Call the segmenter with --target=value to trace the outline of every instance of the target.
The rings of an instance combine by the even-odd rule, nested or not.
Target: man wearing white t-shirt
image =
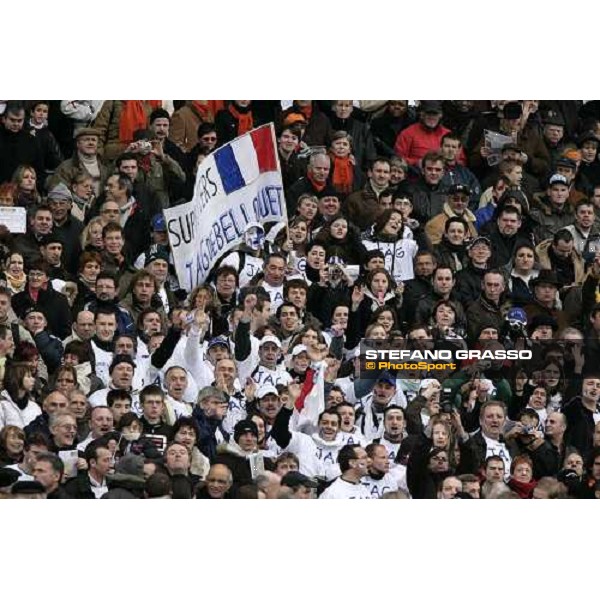
[[[505,467],[505,473],[509,473],[512,460],[509,450],[504,442],[503,436],[506,420],[506,408],[503,402],[493,400],[483,403],[480,413],[480,430],[467,441],[462,450],[458,473],[479,473],[487,458],[491,456],[498,456],[503,460]]]
[[[367,476],[362,478],[361,483],[369,493],[372,498],[377,499],[382,497],[384,493],[398,490],[398,483],[396,478],[390,474],[390,462],[386,447],[381,444],[373,443],[366,447],[367,454],[370,459],[370,463]]]
[[[320,499],[371,499],[371,495],[366,487],[362,485],[362,480],[368,473],[368,468],[370,460],[365,449],[357,445],[345,445],[339,452],[338,457],[338,461],[342,475],[339,477],[321,494]]]
[[[270,311],[273,315],[279,306],[284,302],[283,291],[283,285],[285,280],[286,260],[282,254],[272,254],[265,259],[263,280],[259,284],[269,295],[271,299]]]

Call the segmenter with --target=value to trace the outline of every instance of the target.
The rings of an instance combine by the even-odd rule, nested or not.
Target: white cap
[[[303,352],[308,352],[308,350],[306,346],[302,344],[298,344],[300,345],[295,346],[292,351],[291,354],[292,358],[297,356]]]
[[[437,383],[439,384],[438,380],[433,378],[427,378],[422,380],[421,380],[419,388],[419,390],[422,390],[426,388],[432,383]]]
[[[281,349],[282,345],[281,346],[281,341],[276,337],[272,335],[266,335],[260,340],[259,347],[263,347],[262,346],[267,343],[272,343],[276,345],[277,347]]]
[[[273,394],[277,396],[279,396],[279,392],[277,390],[273,385],[269,384],[268,384],[259,388],[255,394],[255,398],[257,399],[261,399],[265,396],[269,394]]]

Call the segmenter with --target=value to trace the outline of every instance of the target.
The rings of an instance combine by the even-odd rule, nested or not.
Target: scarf
[[[150,173],[152,166],[152,154],[147,154],[138,156],[138,164],[139,168],[142,172],[146,174]]]
[[[11,398],[16,406],[22,411],[26,408],[28,404],[30,399],[30,393],[26,393],[22,396],[24,397],[19,398],[18,395],[12,398]]]
[[[317,192],[321,192],[326,186],[326,182],[320,183],[314,180],[311,173],[309,173],[311,172],[307,173],[307,179],[309,180],[313,187]]]
[[[91,362],[87,361],[86,362],[79,364],[74,367],[76,372],[77,382],[81,390],[87,395],[89,395],[91,387],[91,379],[90,381],[89,376],[92,372]]]
[[[126,100],[122,102],[122,110],[119,123],[119,141],[123,143],[128,144],[132,142],[134,132],[138,130],[146,127],[147,120],[143,102],[139,100]]]
[[[30,287],[27,290],[30,297],[33,301],[37,304],[39,296],[41,290],[47,290],[48,284],[49,283],[47,283],[38,288],[39,289],[34,289]]]
[[[379,197],[383,191],[387,190],[388,186],[387,185],[383,186],[376,186],[376,184],[372,181],[370,181],[370,185],[374,193],[376,194],[377,198],[379,198]]]
[[[42,124],[37,124],[30,119],[29,121],[29,125],[32,129],[36,130],[40,130],[48,126],[48,122],[46,118]]]
[[[214,122],[214,115],[211,110],[210,106],[208,105],[208,101],[204,100],[192,100],[190,104],[191,108],[195,112],[202,122]]]
[[[135,198],[132,196],[123,206],[119,208],[120,214],[120,225],[124,228],[130,216],[133,214],[135,206]]]
[[[24,273],[17,277],[13,276],[7,271],[5,275],[8,285],[15,294],[24,290],[27,280],[26,274]]]
[[[508,482],[508,486],[514,491],[518,494],[521,499],[528,499],[532,498],[532,493],[537,484],[537,481],[533,480],[528,483],[523,483],[511,478]]]
[[[336,191],[344,193],[350,193],[352,189],[354,177],[354,170],[349,156],[344,158],[338,157],[330,153],[330,157],[332,162],[332,184]]]
[[[95,335],[92,339],[92,340],[97,347],[106,352],[114,353],[114,342],[113,340],[109,341],[105,341],[107,342],[101,340]]]
[[[96,280],[92,280],[88,279],[81,274],[80,273],[79,279],[82,284],[91,291],[94,292],[95,288]]]
[[[238,124],[238,128],[237,134],[239,136],[253,129],[253,118],[252,113],[251,106],[244,108],[231,104],[228,108],[231,115],[237,120]]]

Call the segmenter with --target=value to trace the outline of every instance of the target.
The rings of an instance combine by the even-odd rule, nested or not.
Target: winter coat
[[[28,131],[22,130],[17,133],[9,132],[2,123],[0,127],[0,183],[11,181],[13,175],[18,166],[24,164],[32,166],[36,172],[38,189],[41,189],[44,178],[43,155],[41,148],[36,137],[31,135]]]
[[[361,122],[351,116],[349,119],[340,119],[335,115],[331,115],[330,121],[333,131],[346,131],[352,137],[352,154],[359,169],[365,172],[378,155],[376,151],[372,135],[368,124]]]
[[[53,234],[62,241],[63,247],[63,251],[61,260],[66,269],[71,273],[76,273],[78,270],[78,265],[81,252],[80,236],[83,229],[82,223],[68,214],[67,219],[63,224],[59,225],[55,223],[53,227]]]
[[[459,246],[452,245],[447,238],[443,237],[439,244],[436,244],[433,249],[437,261],[437,265],[450,268],[455,273],[460,272],[463,268],[464,262],[466,258],[466,245],[463,244]]]
[[[481,295],[483,276],[487,271],[487,269],[481,269],[477,268],[469,261],[467,265],[456,274],[456,280],[455,291],[461,303],[467,305],[475,300]]]
[[[530,216],[534,222],[534,232],[535,238],[538,243],[551,237],[559,230],[575,223],[575,216],[573,208],[567,201],[560,212],[553,207],[545,194],[544,196],[534,197],[533,207],[530,212]]]
[[[199,126],[203,121],[202,115],[198,113],[192,104],[182,107],[173,113],[169,130],[169,139],[173,142],[185,152],[189,152],[198,142],[197,132]]]
[[[304,194],[309,194],[321,198],[327,196],[338,196],[338,194],[330,184],[326,183],[325,187],[320,191],[315,188],[308,177],[301,177],[291,186],[286,194],[286,201],[287,213],[291,216],[296,214],[297,206],[299,197]]]
[[[396,140],[394,148],[396,154],[406,160],[409,165],[414,166],[420,166],[421,159],[429,152],[439,149],[441,145],[441,140],[443,136],[450,132],[446,127],[439,125],[433,130],[426,129],[421,123],[415,123],[402,131]]]
[[[48,332],[61,339],[67,338],[71,331],[72,321],[70,309],[68,302],[65,296],[53,290],[50,284],[46,289],[40,289],[38,295],[37,301],[34,301],[27,290],[14,295],[11,302],[13,309],[18,317],[22,319],[27,308],[34,306],[40,308],[45,314],[48,324]]]
[[[498,330],[502,329],[506,314],[511,306],[510,300],[501,301],[498,306],[490,302],[482,293],[481,296],[470,305],[466,313],[468,326],[468,336],[473,340],[477,339],[482,327],[494,325]]]
[[[93,123],[93,128],[99,130],[98,151],[106,162],[114,161],[119,155],[125,151],[127,145],[119,141],[120,121],[121,114],[123,107],[123,101],[119,100],[106,100]],[[148,118],[152,110],[151,105],[144,101],[144,110]]]
[[[222,426],[222,420],[207,417],[199,405],[196,405],[193,410],[192,415],[198,427],[199,433],[198,446],[202,454],[208,458],[213,463],[217,455],[217,451],[218,443],[216,435],[218,430],[223,439],[228,440],[229,436],[224,430]]]
[[[37,139],[38,144],[42,153],[42,159],[44,170],[47,172],[53,172],[58,166],[62,162],[63,158],[60,148],[56,139],[52,133],[47,127],[37,128],[29,126],[28,129],[30,135]]]
[[[552,264],[549,254],[549,250],[552,244],[552,239],[548,239],[541,242],[535,249],[539,260],[540,268],[544,270],[556,270]],[[575,279],[574,284],[578,285],[582,284],[585,276],[585,266],[584,261],[580,253],[574,249],[571,256],[574,265]]]
[[[470,210],[466,209],[462,215],[455,214],[447,203],[445,203],[442,208],[442,212],[428,221],[425,227],[425,232],[431,244],[435,245],[441,242],[444,232],[445,225],[449,218],[459,216],[468,223],[468,233],[469,237],[473,238],[477,237],[477,232],[475,225],[476,217]]]
[[[0,394],[0,431],[4,426],[13,425],[23,429],[38,417],[42,412],[38,404],[30,399],[27,403],[24,409],[20,409],[4,389]]]
[[[77,173],[81,171],[88,173],[84,163],[81,162],[77,153],[75,153],[72,158],[66,160],[60,163],[52,176],[47,179],[46,186],[48,191],[57,185],[62,182],[70,188],[72,181]],[[103,160],[98,157],[97,161],[99,170],[99,194],[102,193],[104,184],[112,172]]]
[[[232,488],[234,496],[236,490],[245,485],[252,484],[253,480],[249,461],[246,454],[241,449],[238,444],[233,442],[222,444],[217,447],[217,453],[211,464],[224,464],[231,470],[233,477],[233,482]]]
[[[356,226],[362,231],[366,231],[369,227],[373,225],[377,218],[383,211],[381,206],[378,201],[378,195],[372,187],[369,181],[362,190],[354,192],[348,196],[342,208],[343,214]]]
[[[329,118],[323,113],[319,109],[315,102],[313,102],[311,117],[306,126],[303,142],[310,147],[328,147],[332,137],[333,131]],[[282,113],[281,117],[282,123],[290,113],[299,113],[301,112],[298,106],[294,105]]]

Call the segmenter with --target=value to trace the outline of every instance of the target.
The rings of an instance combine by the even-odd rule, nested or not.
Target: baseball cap
[[[259,347],[263,347],[262,346],[267,343],[272,343],[276,345],[277,347],[281,349],[282,345],[281,346],[281,341],[276,337],[272,335],[266,335],[260,340]]]
[[[392,375],[389,371],[385,371],[380,374],[380,375],[377,380],[378,383],[387,383],[395,387],[397,386],[396,376]]]
[[[318,485],[316,481],[297,471],[291,471],[286,473],[281,480],[281,485],[286,486],[291,488],[295,488],[301,486],[317,489]]]
[[[229,340],[224,336],[217,336],[213,338],[208,342],[207,350],[209,350],[214,347],[219,345],[224,346],[228,349],[230,349],[230,347]]]
[[[575,170],[577,166],[576,162],[570,158],[564,156],[557,159],[555,165],[556,167],[560,166],[568,168]]]
[[[168,263],[169,261],[169,253],[166,247],[161,245],[152,245],[149,249],[145,256],[145,266],[150,264],[156,260],[163,260]]]
[[[565,126],[565,122],[562,116],[558,114],[550,114],[544,119],[543,120],[543,125]]]
[[[467,196],[470,196],[471,192],[470,187],[464,184],[453,184],[448,190],[448,194],[451,195],[459,194],[463,194]]]
[[[557,173],[551,176],[548,183],[548,186],[556,185],[556,184],[568,186],[569,185],[567,180],[565,176]]]
[[[419,110],[423,112],[438,113],[443,113],[442,106],[442,102],[438,100],[423,100],[419,105]]]
[[[308,352],[308,350],[306,346],[302,344],[298,344],[300,345],[295,346],[292,351],[291,354],[292,357],[295,357],[304,352]]]
[[[265,384],[267,385],[262,386],[256,391],[255,396],[256,399],[261,399],[267,395],[271,394],[279,396],[279,392],[277,391],[276,387],[270,384]]]
[[[469,249],[473,248],[476,244],[482,243],[487,245],[490,248],[492,248],[492,244],[489,238],[488,238],[484,236],[477,236],[469,243],[468,247]]]
[[[507,314],[507,319],[511,321],[518,321],[524,324],[527,324],[527,316],[525,312],[522,308],[516,307],[510,309]]]
[[[166,221],[163,214],[155,214],[151,221],[151,226],[152,230],[157,231],[161,231],[166,232],[167,230]]]

